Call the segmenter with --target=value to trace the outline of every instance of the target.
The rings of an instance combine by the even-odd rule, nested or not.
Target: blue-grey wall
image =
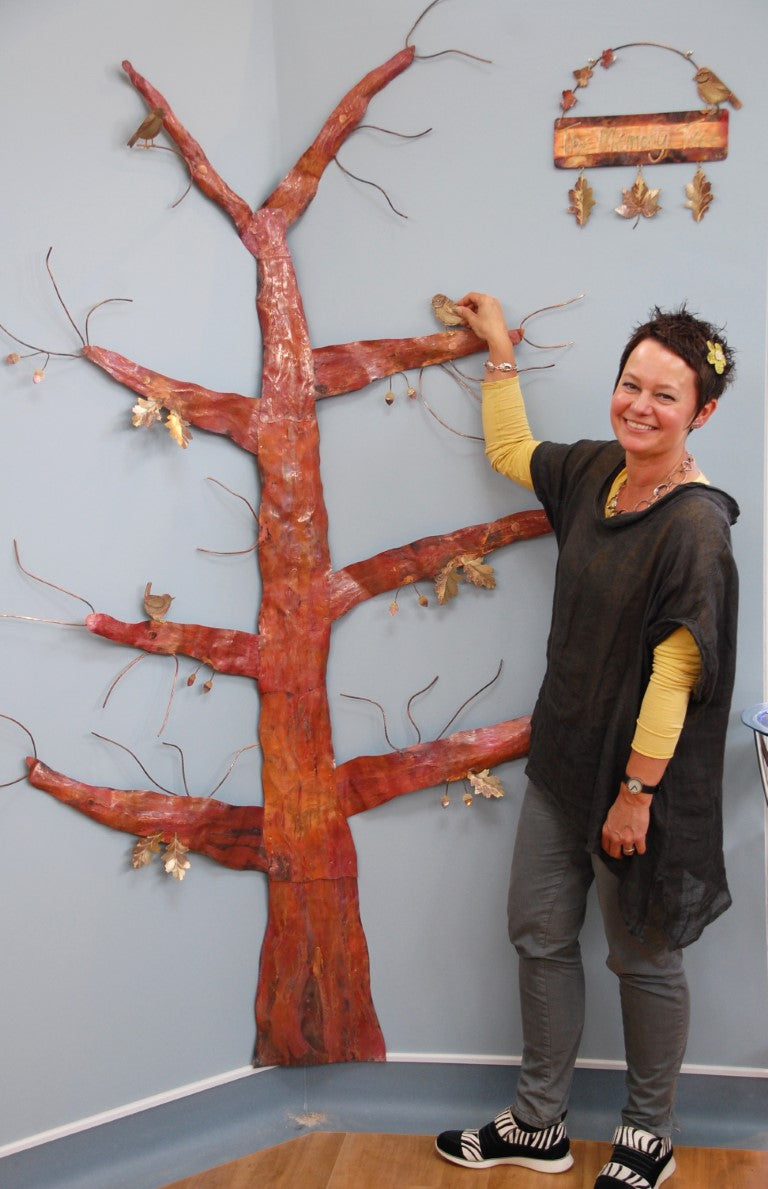
[[[481,288],[501,295],[511,319],[584,292],[584,301],[530,322],[533,340],[574,343],[566,352],[521,350],[523,364],[557,363],[525,380],[534,433],[564,439],[608,434],[607,403],[627,330],[654,305],[681,301],[722,323],[739,354],[739,381],[694,445],[699,465],[743,507],[734,538],[743,584],[740,658],[727,760],[727,859],[735,905],[688,953],[694,996],[689,1063],[721,1070],[767,1070],[764,819],[753,744],[738,711],[762,698],[764,376],[766,239],[763,58],[768,21],[764,0],[735,0],[726,14],[715,0],[518,4],[503,0],[443,0],[424,18],[413,39],[423,55],[454,46],[494,60],[492,66],[451,55],[419,61],[372,103],[369,122],[430,137],[408,142],[361,130],[339,153],[345,168],[381,184],[407,220],[393,214],[379,193],[332,168],[290,240],[315,345],[361,338],[431,333],[430,295]],[[64,351],[77,348],[43,269],[49,245],[58,283],[75,318],[104,297],[131,297],[94,314],[91,338],[159,371],[221,390],[257,391],[259,362],[254,266],[224,215],[194,191],[173,209],[187,182],[170,153],[128,151],[124,143],[145,110],[119,68],[126,57],[163,92],[231,187],[257,205],[308,143],[336,101],[359,77],[402,47],[421,0],[163,0],[103,1],[5,0],[0,23],[2,130],[0,321],[29,342]],[[2,1145],[248,1065],[253,1041],[252,1007],[266,907],[265,880],[196,858],[183,884],[129,866],[130,842],[22,784],[0,791]],[[82,615],[82,605],[25,577],[13,561],[14,536],[26,567],[122,619],[140,619],[144,582],[173,593],[178,619],[252,629],[260,591],[253,555],[219,558],[197,549],[240,550],[253,539],[248,509],[205,480],[211,475],[256,501],[253,461],[224,440],[196,432],[188,450],[130,425],[131,396],[82,361],[52,359],[44,383],[34,386],[28,361],[0,374],[0,612],[68,620]],[[520,1054],[514,961],[504,934],[507,867],[524,777],[519,762],[500,770],[508,793],[503,801],[441,809],[438,790],[419,793],[353,819],[375,1000],[390,1053],[479,1059]],[[530,711],[542,671],[555,550],[542,539],[495,554],[498,590],[463,589],[454,604],[424,608],[405,590],[394,618],[385,595],[358,608],[335,627],[329,675],[337,760],[386,748],[374,709],[342,698],[344,692],[381,701],[396,745],[413,741],[404,708],[411,694],[439,675],[438,687],[418,704],[426,738],[504,663],[503,677],[456,724],[463,728]],[[2,711],[27,724],[46,763],[83,780],[131,788],[144,780],[130,757],[91,735],[95,730],[132,748],[161,783],[180,785],[173,743],[183,746],[192,792],[209,792],[237,748],[253,741],[259,703],[249,683],[218,677],[209,696],[181,681],[165,733],[158,737],[173,677],[172,661],[150,657],[123,678],[102,710],[111,682],[134,654],[74,628],[1,619]],[[552,123],[572,71],[608,47],[642,39],[688,49],[728,80],[745,105],[731,114],[729,159],[706,166],[716,199],[699,226],[682,204],[696,166],[660,165],[645,174],[661,191],[662,214],[636,228],[611,212],[635,176],[632,168],[591,171],[598,206],[583,230],[565,212],[576,175],[552,167]],[[489,471],[477,441],[445,431],[395,378],[396,403],[384,403],[387,382],[319,406],[333,564],[342,565],[400,543],[532,506],[532,499]],[[578,97],[581,115],[695,108],[691,70],[678,56],[651,48],[627,50]],[[582,1057],[595,1063],[622,1059],[617,1001],[594,912],[585,935],[590,997]],[[440,374],[425,374],[425,397],[442,418],[467,436],[479,433],[478,405]],[[245,754],[220,795],[243,804],[259,799],[258,757]],[[28,744],[18,729],[0,719],[0,782],[18,774]]]

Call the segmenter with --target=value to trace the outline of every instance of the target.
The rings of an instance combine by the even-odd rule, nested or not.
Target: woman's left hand
[[[649,824],[652,795],[629,793],[622,784],[617,797],[609,811],[602,829],[602,847],[613,858],[629,857],[635,853],[644,854],[646,850],[646,837]]]

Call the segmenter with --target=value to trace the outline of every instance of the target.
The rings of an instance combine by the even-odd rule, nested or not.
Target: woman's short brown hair
[[[713,399],[718,400],[734,376],[735,368],[733,352],[726,342],[721,329],[691,314],[684,304],[674,311],[663,311],[657,306],[651,310],[648,321],[636,327],[622,354],[615,386],[617,387],[630,353],[645,339],[653,339],[685,361],[693,369],[697,379],[697,411]]]

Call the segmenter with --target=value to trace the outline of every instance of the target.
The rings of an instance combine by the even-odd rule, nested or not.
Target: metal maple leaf
[[[641,170],[638,170],[638,174],[634,183],[631,188],[622,191],[623,203],[615,208],[615,212],[624,218],[635,218],[636,227],[640,217],[651,218],[655,216],[661,208],[658,202],[659,189],[648,189]]]

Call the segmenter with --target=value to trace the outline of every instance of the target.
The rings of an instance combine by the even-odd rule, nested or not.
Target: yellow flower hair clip
[[[722,375],[726,366],[726,358],[721,344],[717,341],[714,342],[707,340],[707,345],[709,349],[707,357],[707,362],[713,366],[717,375]]]

